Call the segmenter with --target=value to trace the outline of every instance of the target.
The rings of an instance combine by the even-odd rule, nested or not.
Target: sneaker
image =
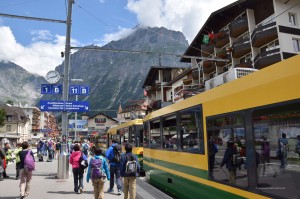
[[[118,195],[121,195],[121,191],[122,190],[118,189]]]
[[[109,188],[107,192],[108,193],[114,192],[114,190]]]
[[[83,193],[83,188],[80,187],[78,191],[79,194]]]
[[[20,199],[24,199],[26,197],[24,196],[20,196]]]

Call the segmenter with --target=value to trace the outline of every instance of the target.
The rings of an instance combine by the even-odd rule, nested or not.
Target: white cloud
[[[51,31],[45,30],[33,30],[30,32],[32,36],[33,36],[32,41],[36,41],[45,40],[49,41],[53,39],[53,35],[49,32]]]
[[[237,0],[209,0],[211,1],[203,0],[141,0],[128,0],[127,9],[131,11],[137,15],[137,19],[139,24],[145,26],[153,27],[155,26],[160,27],[162,26],[172,30],[179,31],[183,32],[186,37],[190,43],[194,38],[208,18],[211,13]]]
[[[114,33],[108,34],[104,34],[102,38],[99,43],[100,47],[101,46],[108,43],[112,41],[116,41],[118,40],[126,37],[133,33],[136,30],[128,28],[124,28],[118,27],[119,31],[118,31]]]
[[[17,42],[10,28],[5,26],[0,26],[0,61],[6,62],[10,61],[15,63],[21,66],[29,72],[37,74],[44,76],[49,70],[53,70],[57,65],[61,64],[63,60],[60,56],[60,52],[65,51],[65,36],[56,35],[52,36],[50,32],[44,30],[40,31],[32,31],[34,32],[43,34],[36,34],[33,40],[34,42],[28,46],[24,46]],[[72,45],[77,46],[78,42],[75,40],[71,40]]]

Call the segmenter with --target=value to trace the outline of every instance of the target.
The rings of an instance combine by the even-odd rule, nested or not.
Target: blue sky
[[[136,25],[141,25],[145,27],[165,27],[172,30],[183,32],[190,43],[198,32],[211,13],[235,1],[236,0],[128,0],[75,0],[73,7],[72,19],[71,42],[71,46],[83,46],[91,44],[102,46],[113,40],[117,40],[128,36]],[[57,65],[61,64],[63,60],[60,56],[60,52],[64,50],[66,28],[65,24],[34,21],[29,20],[0,17],[0,61],[11,61],[21,66],[30,72],[45,75],[49,70],[53,70]],[[0,13],[5,14],[18,15],[43,18],[66,20],[67,10],[67,0],[0,0]]]

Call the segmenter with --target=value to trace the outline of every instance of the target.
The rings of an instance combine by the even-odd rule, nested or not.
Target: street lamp
[[[75,121],[74,136],[74,140],[76,141],[77,127],[77,110],[75,113]],[[71,79],[71,82],[83,82],[83,79]],[[76,95],[76,101],[78,101],[78,95]]]

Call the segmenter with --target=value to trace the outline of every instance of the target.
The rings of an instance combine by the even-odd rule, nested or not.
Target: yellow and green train
[[[231,199],[236,198],[300,198],[300,154],[295,153],[295,147],[299,141],[296,137],[300,135],[300,55],[298,55],[268,67],[182,101],[150,113],[144,118],[143,161],[147,179],[151,183],[169,193],[176,198],[186,199],[209,198]],[[241,164],[237,165],[229,172],[225,165],[221,166],[229,142],[233,142]],[[282,133],[286,135],[289,147],[285,159],[278,157],[279,143]],[[268,142],[269,148],[267,156],[263,148],[263,142]],[[234,161],[232,158],[227,161]]]
[[[143,169],[143,138],[144,140],[143,133],[143,120],[141,119],[135,119],[110,128],[107,132],[107,146],[110,146],[113,139],[116,139],[122,147],[123,152],[125,152],[125,148],[124,148],[127,143],[131,144],[133,146],[132,151],[132,153],[136,155],[138,158],[141,168],[141,170],[140,175],[144,177],[145,173]]]

